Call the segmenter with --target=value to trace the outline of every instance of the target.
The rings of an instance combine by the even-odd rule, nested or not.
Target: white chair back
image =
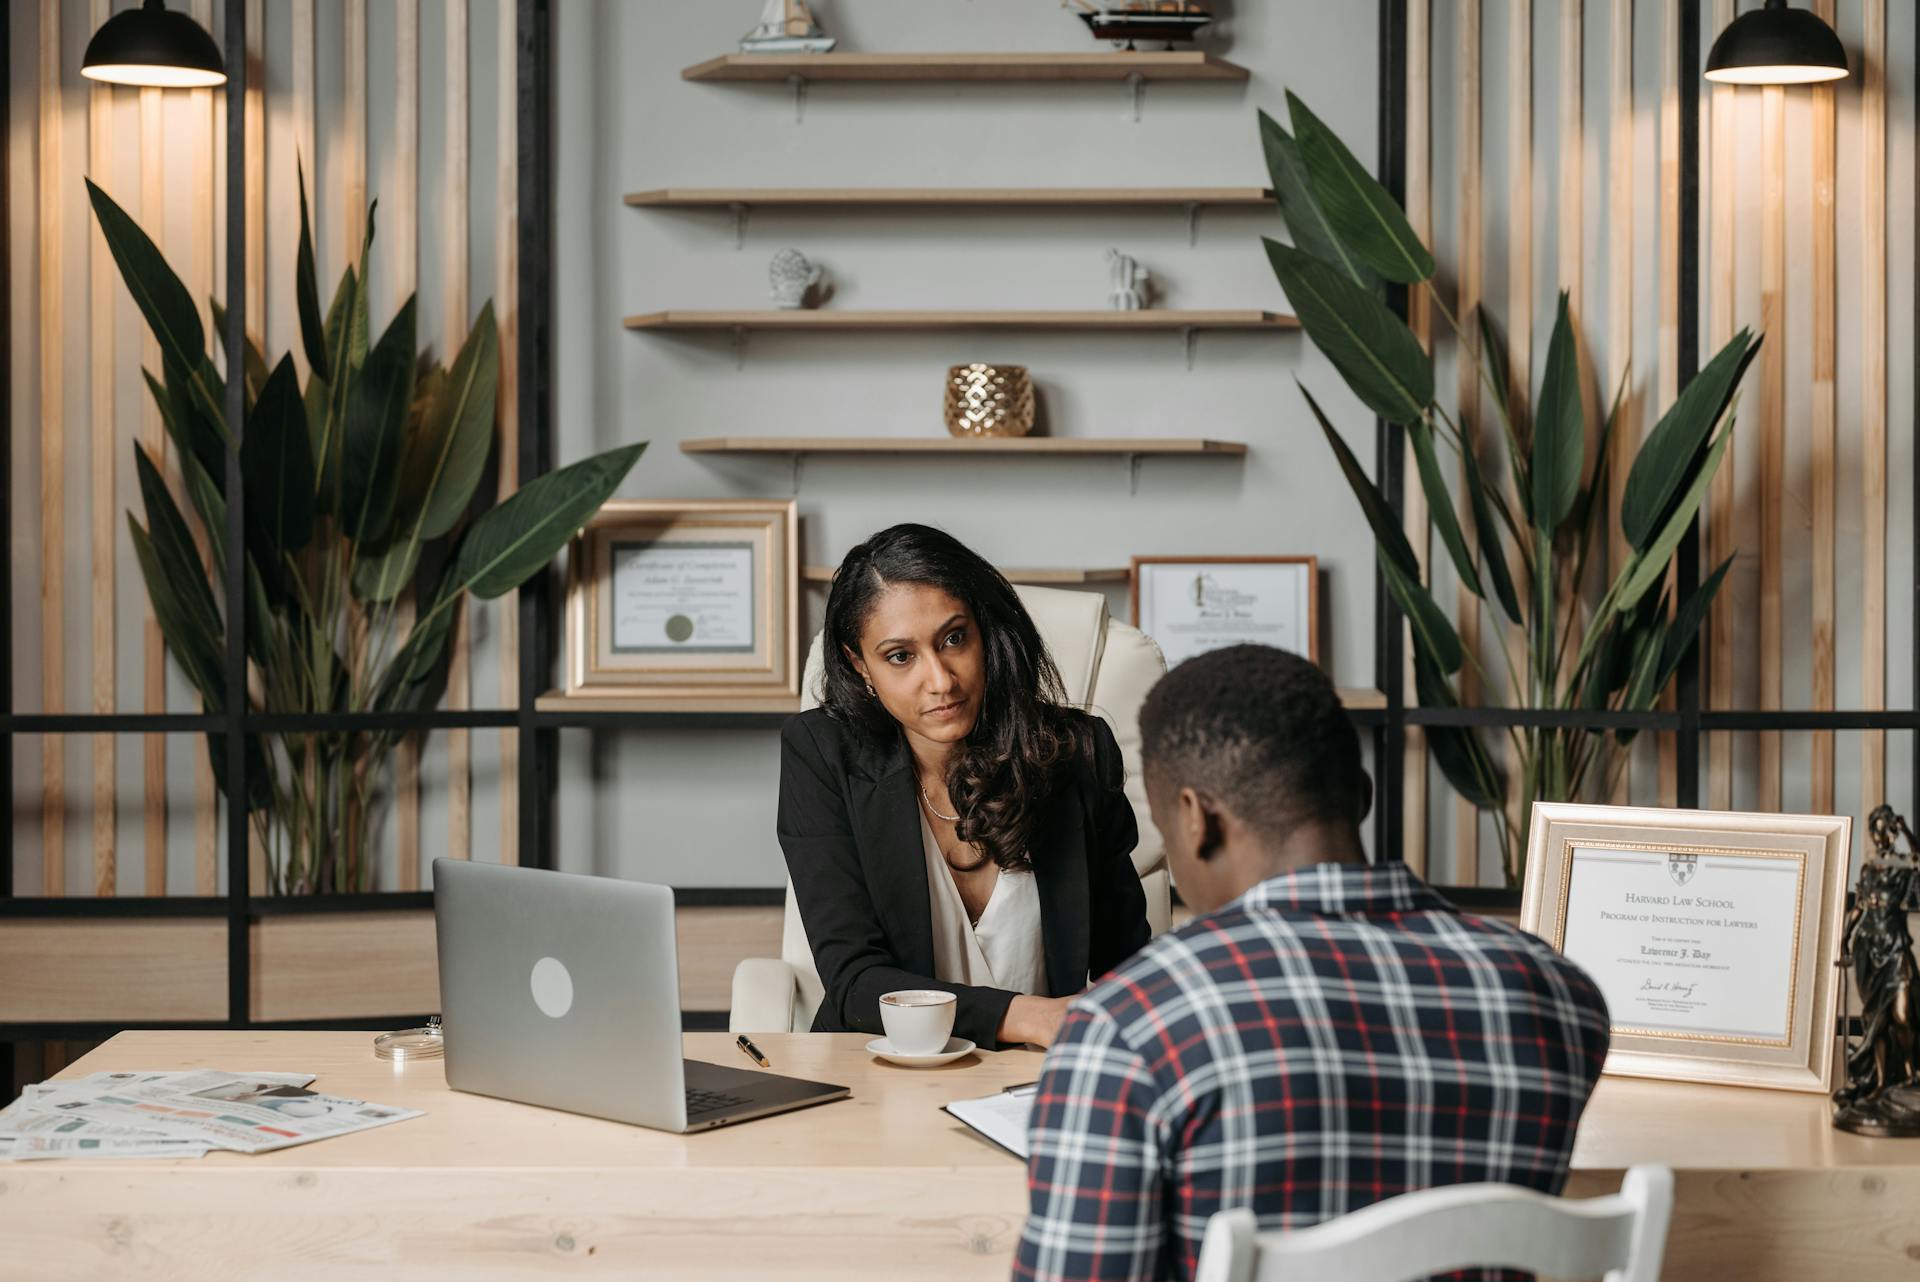
[[[1217,1213],[1208,1220],[1194,1282],[1275,1282],[1303,1278],[1338,1279],[1342,1282],[1407,1282],[1461,1269],[1504,1267],[1570,1280],[1604,1276],[1607,1282],[1658,1282],[1671,1213],[1674,1175],[1664,1166],[1635,1166],[1628,1171],[1618,1194],[1583,1200],[1556,1198],[1507,1184],[1483,1183],[1428,1189],[1391,1198],[1311,1228],[1290,1232],[1259,1232],[1253,1212],[1244,1208]]]
[[[1141,774],[1138,710],[1149,688],[1167,668],[1156,645],[1134,628],[1110,621],[1104,595],[1034,586],[1018,586],[1016,590],[1059,669],[1068,701],[1075,707],[1102,715],[1114,729],[1127,770],[1127,791],[1142,831],[1132,859],[1147,888],[1150,925],[1156,934],[1168,928],[1170,888],[1164,868],[1164,852],[1147,810]],[[788,881],[780,958],[794,970],[793,1030],[806,1030],[825,994]],[[825,666],[820,633],[811,642],[802,680],[802,710],[818,707]]]

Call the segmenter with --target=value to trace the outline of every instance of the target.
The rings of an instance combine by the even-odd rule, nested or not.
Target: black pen
[[[736,1038],[736,1044],[741,1051],[755,1061],[759,1066],[764,1068],[771,1067],[770,1063],[756,1045],[755,1045],[746,1035],[742,1034]]]

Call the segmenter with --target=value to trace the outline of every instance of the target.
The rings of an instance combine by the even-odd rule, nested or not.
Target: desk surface
[[[850,1085],[852,1100],[685,1137],[448,1091],[438,1061],[396,1067],[373,1058],[367,1032],[129,1032],[116,1037],[62,1074],[124,1069],[213,1068],[317,1072],[321,1091],[424,1109],[425,1118],[255,1157],[217,1152],[197,1161],[36,1162],[0,1167],[0,1280],[13,1260],[34,1260],[34,1282],[71,1278],[348,1277],[506,1279],[590,1272],[649,1278],[1005,1278],[1025,1209],[1024,1167],[938,1110],[946,1102],[1035,1078],[1042,1056],[1027,1051],[979,1054],[938,1070],[907,1070],[872,1060],[857,1034],[758,1037],[777,1072]],[[1920,1246],[1910,1209],[1920,1197],[1920,1145],[1833,1133],[1822,1096],[1606,1078],[1591,1102],[1577,1143],[1572,1195],[1612,1192],[1627,1165],[1665,1162],[1680,1175],[1667,1278],[1724,1276],[1736,1264],[1748,1279],[1825,1277],[1844,1264],[1850,1281],[1911,1275]],[[745,1067],[728,1034],[689,1034],[687,1055]]]

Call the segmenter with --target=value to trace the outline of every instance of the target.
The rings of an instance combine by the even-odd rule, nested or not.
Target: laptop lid
[[[457,1089],[673,1131],[687,1129],[673,893],[659,885],[441,858],[433,863],[438,954],[447,1083]]]

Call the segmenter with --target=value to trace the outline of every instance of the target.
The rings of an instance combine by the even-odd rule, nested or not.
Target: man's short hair
[[[1300,823],[1314,820],[1359,822],[1370,800],[1358,736],[1329,678],[1308,660],[1276,648],[1245,644],[1204,653],[1178,665],[1151,690],[1140,715],[1144,766],[1159,789],[1190,787],[1212,794],[1238,817],[1275,840]]]

